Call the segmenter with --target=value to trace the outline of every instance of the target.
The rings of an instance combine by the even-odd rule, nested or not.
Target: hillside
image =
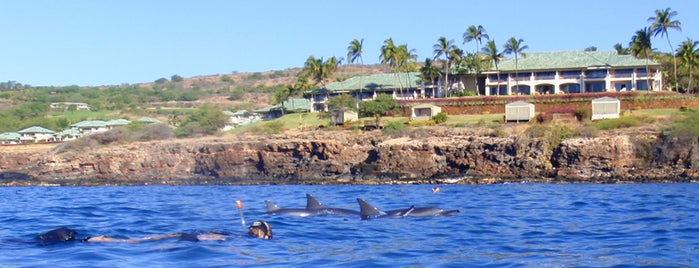
[[[271,88],[277,86],[293,85],[296,81],[301,68],[291,68],[291,69],[261,72],[220,74],[184,78],[177,86],[186,91],[196,89],[211,93],[209,96],[199,99],[189,106],[197,106],[203,104],[210,103],[227,107],[248,107],[251,109],[255,109],[269,106],[273,92],[266,90],[259,90],[263,88]],[[341,65],[335,74],[333,81],[341,81],[354,76],[389,72],[388,66],[378,65]],[[241,98],[234,100],[229,99],[229,92],[236,88],[244,88],[244,94]],[[182,106],[183,102],[160,102],[151,104],[163,107],[173,107]],[[152,87],[157,86],[156,82],[138,84],[142,86]]]

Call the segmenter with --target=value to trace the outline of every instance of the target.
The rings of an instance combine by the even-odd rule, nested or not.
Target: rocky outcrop
[[[71,185],[162,184],[344,183],[432,183],[436,182],[491,183],[516,181],[549,182],[641,182],[696,181],[697,172],[668,163],[649,162],[647,155],[639,152],[637,137],[621,133],[590,138],[577,137],[564,140],[553,147],[546,138],[528,138],[517,135],[494,136],[491,130],[484,129],[435,128],[399,137],[385,136],[380,132],[322,131],[266,137],[252,136],[228,136],[217,138],[190,140],[171,140],[84,149],[80,151],[59,153],[52,149],[40,152],[5,153],[0,155],[0,183],[7,185],[33,185],[42,184]]]

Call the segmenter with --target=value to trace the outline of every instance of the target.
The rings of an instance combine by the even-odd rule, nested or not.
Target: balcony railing
[[[615,74],[611,77],[616,78],[630,78],[634,75],[631,73],[621,73],[619,74]]]
[[[535,79],[538,80],[555,80],[555,75],[539,75],[535,76]]]
[[[562,74],[558,77],[560,77],[560,79],[578,79],[580,78],[580,74]]]

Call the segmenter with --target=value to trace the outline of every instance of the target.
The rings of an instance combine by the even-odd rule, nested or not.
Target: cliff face
[[[433,182],[490,183],[514,181],[562,182],[693,181],[697,176],[690,170],[676,166],[676,158],[665,163],[649,161],[628,134],[606,135],[594,138],[571,138],[554,145],[545,138],[526,138],[516,135],[494,137],[486,130],[449,130],[439,129],[408,137],[389,137],[377,132],[326,131],[274,137],[250,137],[236,136],[198,140],[172,140],[103,147],[77,152],[56,153],[52,151],[25,153],[5,153],[0,155],[0,183],[7,185],[55,184],[68,185],[231,183],[368,183]],[[691,151],[681,155],[691,156]]]

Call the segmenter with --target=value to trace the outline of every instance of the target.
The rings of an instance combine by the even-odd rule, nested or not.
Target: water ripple
[[[140,267],[316,266],[357,267],[377,266],[512,267],[692,267],[697,265],[699,246],[699,184],[579,185],[510,184],[505,185],[442,185],[440,194],[431,194],[431,185],[332,186],[206,186],[184,187],[159,186],[151,187],[40,187],[0,188],[4,203],[0,216],[0,267]],[[327,205],[357,209],[356,197],[360,197],[383,209],[407,208],[412,205],[460,209],[462,213],[449,217],[364,220],[348,216],[330,216],[303,218],[266,214],[263,200],[270,199],[284,207],[304,207],[306,193],[310,193]],[[105,235],[125,238],[148,236],[172,232],[225,231],[233,233],[228,240],[196,242],[166,240],[135,244],[68,243],[41,247],[30,241],[36,234],[61,226],[76,228],[79,237]],[[254,220],[267,220],[273,227],[275,239],[267,241],[246,237],[234,203],[237,199],[243,202],[248,223]]]

